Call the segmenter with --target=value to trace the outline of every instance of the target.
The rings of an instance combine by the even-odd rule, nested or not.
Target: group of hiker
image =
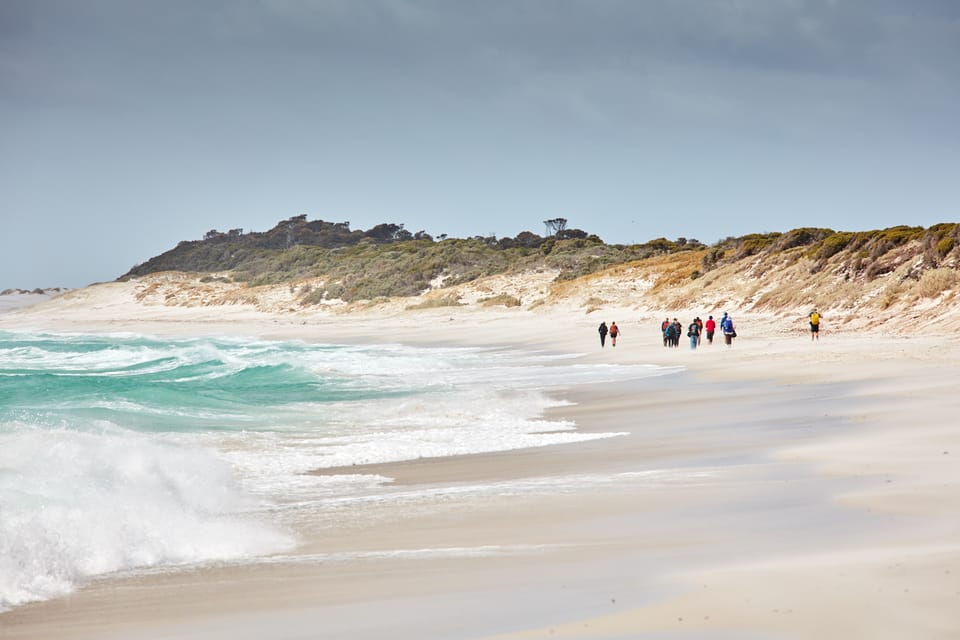
[[[708,344],[712,344],[714,336],[718,326],[724,338],[725,344],[732,347],[732,341],[736,334],[732,319],[725,311],[718,325],[711,314],[705,323],[698,315],[687,327],[686,334],[690,341],[690,349],[696,349],[701,343],[701,337],[705,334]],[[671,321],[668,316],[661,325],[664,347],[679,347],[680,338],[683,332],[683,326],[676,317]],[[621,332],[615,321],[608,326],[604,320],[599,326],[598,330],[601,347],[605,346],[608,335],[609,336],[612,348],[616,346],[617,338]]]
[[[686,334],[689,340],[691,349],[696,349],[701,343],[705,335],[708,344],[712,344],[718,325],[711,314],[705,322],[698,316],[687,325]],[[664,347],[678,347],[683,330],[683,326],[676,317],[671,321],[668,316],[661,324],[661,329]],[[724,312],[719,324],[719,328],[726,345],[731,346],[736,333],[731,316]]]
[[[611,346],[615,348],[617,338],[620,333],[620,331],[615,322],[611,322],[611,324],[608,328],[605,321],[599,325],[599,332],[601,347],[604,347],[607,335],[609,334],[611,341]]]
[[[727,346],[732,346],[733,340],[737,335],[732,318],[728,313],[724,312],[718,324],[710,314],[705,322],[698,315],[686,326],[686,333],[692,350],[700,346],[703,337],[707,339],[707,344],[712,344],[718,328]],[[683,325],[675,318],[666,317],[660,325],[664,347],[678,347],[684,331]],[[608,334],[611,341],[611,346],[616,346],[617,337],[621,332],[614,321],[608,327],[605,321],[600,323],[599,330],[601,347],[605,346]],[[813,309],[808,316],[810,325],[811,340],[818,340],[821,316],[817,310]]]

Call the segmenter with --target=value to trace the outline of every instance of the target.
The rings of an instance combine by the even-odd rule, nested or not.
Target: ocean
[[[365,508],[372,501],[411,500],[410,488],[400,492],[381,476],[307,475],[312,470],[372,463],[498,451],[616,437],[621,433],[580,433],[571,422],[545,420],[545,409],[564,404],[550,391],[576,385],[628,380],[668,374],[672,370],[648,365],[584,364],[579,355],[523,351],[501,348],[425,348],[396,345],[352,346],[223,338],[168,339],[136,335],[100,335],[0,332],[0,610],[65,595],[91,579],[120,572],[176,570],[215,563],[252,562],[273,557],[296,557],[299,526],[331,512]],[[492,492],[518,490],[501,484],[474,489]]]

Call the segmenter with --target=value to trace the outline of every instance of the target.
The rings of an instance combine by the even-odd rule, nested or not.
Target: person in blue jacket
[[[732,347],[732,340],[737,336],[731,316],[729,316],[725,311],[723,317],[721,320],[720,325],[720,329],[724,337],[725,344]]]

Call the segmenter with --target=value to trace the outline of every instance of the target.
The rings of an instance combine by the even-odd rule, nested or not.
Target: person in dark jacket
[[[699,344],[700,330],[701,332],[700,325],[696,319],[689,324],[687,331],[687,335],[690,340],[690,346],[691,350],[695,350]]]
[[[675,347],[678,345],[679,335],[679,323],[675,321],[669,324],[666,329],[667,345],[670,347]]]

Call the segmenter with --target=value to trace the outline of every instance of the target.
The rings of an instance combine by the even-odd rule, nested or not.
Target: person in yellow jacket
[[[809,317],[810,328],[811,336],[811,340],[819,340],[819,331],[821,320],[822,319],[818,311],[815,309],[810,312]]]

